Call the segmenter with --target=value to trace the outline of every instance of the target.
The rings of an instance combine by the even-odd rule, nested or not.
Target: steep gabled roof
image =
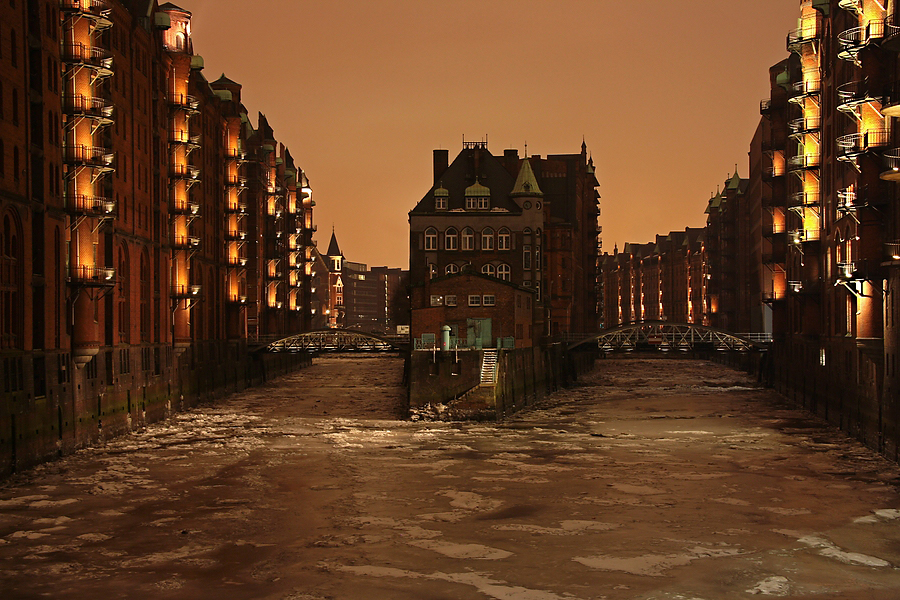
[[[477,182],[489,190],[491,208],[518,214],[522,212],[518,205],[509,196],[515,182],[511,174],[507,171],[502,162],[485,148],[464,148],[441,175],[439,181],[434,184],[410,212],[410,216],[435,213],[435,192],[441,190],[439,195],[443,195],[443,187],[447,192],[447,210],[440,213],[465,210],[466,190]]]
[[[529,160],[527,158],[523,160],[511,194],[513,196],[544,196],[538,184]]]
[[[336,238],[335,232],[333,230],[327,252],[327,256],[343,256]]]

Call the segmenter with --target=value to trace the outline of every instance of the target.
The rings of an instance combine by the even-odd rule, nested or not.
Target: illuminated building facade
[[[780,391],[895,460],[900,456],[900,376],[897,371],[900,349],[900,209],[900,127],[900,20],[896,3],[873,0],[800,0],[797,28],[787,34],[788,57],[769,69],[770,95],[760,103],[761,120],[750,144],[750,178],[731,177],[709,203],[704,234],[691,244],[690,313],[695,321],[738,333],[772,334],[774,341],[769,357],[767,377]],[[635,269],[635,260],[603,256],[604,312],[607,327],[640,319],[634,308],[634,290],[624,287],[625,269]],[[702,271],[708,289],[700,291],[695,273]],[[671,284],[664,279],[664,300]],[[698,312],[697,302],[708,303]]]
[[[281,145],[272,153],[262,147],[275,142],[263,118],[255,131],[240,100],[240,86],[224,77],[210,85],[202,73],[203,59],[192,51],[190,12],[174,5],[138,0],[31,0],[2,4],[0,18],[6,25],[0,57],[0,295],[0,474],[163,418],[181,404],[243,385],[252,378],[246,347],[267,335],[299,332],[310,325],[309,272],[312,253],[312,203],[308,180]],[[277,224],[251,219],[251,212],[268,210],[271,197],[287,217]],[[262,266],[275,258],[287,267],[279,284],[271,287]],[[263,183],[256,196],[249,193],[251,176]],[[284,242],[267,247],[270,237]]]
[[[450,164],[448,150],[434,150],[434,185],[409,213],[410,233],[410,285],[427,289],[433,279],[465,273],[475,273],[513,283],[534,293],[534,324],[539,333],[528,339],[594,330],[597,326],[597,253],[599,242],[597,180],[584,143],[579,154],[519,157],[517,149],[506,150],[502,156],[492,156],[485,142],[464,142],[462,150]],[[411,294],[413,311],[430,308],[432,293]],[[434,333],[413,331],[413,336]]]

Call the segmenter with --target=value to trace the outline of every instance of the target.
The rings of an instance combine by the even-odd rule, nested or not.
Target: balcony
[[[89,68],[95,71],[95,75],[101,77],[108,77],[113,75],[113,60],[112,53],[108,50],[104,48],[96,46],[88,46],[79,42],[69,42],[63,44],[61,52],[61,59],[66,64]]]
[[[225,212],[228,214],[233,214],[242,215],[246,214],[247,210],[247,204],[243,202],[238,202],[236,203],[230,203],[226,205]]]
[[[762,292],[762,299],[764,303],[771,303],[786,300],[788,296],[787,291],[766,290]]]
[[[226,175],[226,180],[225,182],[227,186],[239,188],[241,191],[247,187],[247,178],[242,176]]]
[[[63,108],[66,115],[74,117],[90,118],[105,126],[114,123],[112,118],[114,109],[112,102],[103,98],[80,95],[68,96],[67,94],[63,99]]]
[[[225,234],[225,240],[231,242],[241,242],[246,240],[247,233],[245,231],[235,230],[228,230]]]
[[[67,164],[78,167],[89,167],[104,170],[113,170],[114,154],[110,149],[98,146],[75,145],[64,147],[64,159]]]
[[[788,162],[788,169],[791,171],[800,171],[816,169],[820,166],[820,156],[816,154],[800,154],[790,158]]]
[[[113,24],[108,20],[112,10],[107,6],[105,0],[60,0],[60,9],[62,13],[75,14],[95,21],[95,27],[102,29],[110,27]],[[104,20],[109,24],[103,23]]]
[[[277,270],[273,271],[267,271],[266,275],[266,279],[272,281],[280,281],[283,276],[282,272]]]
[[[821,119],[818,117],[800,117],[789,122],[790,136],[794,138],[808,134],[815,133],[820,129],[821,123]]]
[[[894,241],[885,243],[884,246],[885,254],[888,259],[894,261],[900,261],[900,240],[896,240]]]
[[[201,291],[201,285],[186,285],[174,284],[170,289],[170,294],[172,298],[181,300],[182,299],[188,299],[199,298]]]
[[[835,267],[837,267],[836,278],[839,281],[851,281],[856,279],[860,279],[856,262],[838,262]]]
[[[80,194],[73,196],[71,208],[73,212],[91,217],[102,218],[110,217],[114,216],[116,206],[115,201],[107,197],[91,196]]]
[[[170,167],[170,177],[175,180],[183,180],[192,183],[200,182],[200,169],[191,165],[181,165],[177,164]]]
[[[818,205],[819,196],[819,192],[808,192],[802,191],[800,192],[794,193],[789,196],[788,207],[791,208],[798,208],[809,207]]]
[[[199,237],[193,236],[185,236],[175,236],[173,239],[173,248],[180,250],[194,250],[200,247],[201,241]]]
[[[248,259],[246,257],[232,256],[227,256],[227,262],[229,266],[238,267],[246,267]]]
[[[183,110],[191,114],[195,114],[199,112],[199,100],[193,96],[186,94],[171,94],[168,98],[169,105],[177,109]]]
[[[883,129],[874,129],[861,133],[854,133],[838,137],[836,141],[838,158],[840,160],[848,160],[870,151],[886,147],[890,141],[890,136],[888,131]]]
[[[857,62],[859,52],[870,44],[879,43],[883,38],[895,36],[898,29],[895,25],[888,24],[883,20],[871,20],[864,26],[854,27],[838,34],[838,39],[841,49],[837,56],[842,59]]]
[[[885,170],[880,173],[880,179],[888,181],[900,181],[900,148],[894,148],[886,151],[882,155],[883,164]]]
[[[857,81],[853,81],[840,85],[837,89],[837,96],[838,100],[837,109],[848,114],[855,114],[860,105],[879,100],[874,95],[869,92],[868,87],[865,82]]]
[[[771,166],[764,168],[762,175],[764,181],[771,181],[777,178],[783,177],[785,173],[783,167]]]
[[[821,90],[821,83],[817,74],[816,78],[793,83],[788,101],[797,104],[801,104],[808,98],[818,96]]]
[[[244,295],[236,295],[234,296],[229,296],[228,301],[227,299],[228,304],[240,306],[248,304],[248,297]]]
[[[862,0],[839,0],[838,5],[841,9],[847,10],[856,14],[862,14]]]
[[[67,280],[70,285],[89,287],[113,287],[116,283],[116,272],[114,268],[83,265],[70,265]]]
[[[803,243],[820,241],[820,233],[819,229],[796,229],[789,232],[789,239],[791,243],[797,245]]]
[[[182,145],[186,145],[191,150],[201,147],[201,137],[199,134],[195,135],[191,135],[189,131],[185,130],[175,130],[169,132],[169,141],[171,144]]]
[[[171,209],[171,213],[175,215],[180,215],[192,217],[199,217],[200,204],[194,201],[187,201],[185,202],[175,202]]]
[[[786,48],[789,52],[800,53],[804,44],[810,43],[816,41],[820,35],[820,29],[818,20],[810,22],[808,20],[805,25],[797,29],[790,32],[787,37],[786,44]]]
[[[856,199],[857,197],[855,188],[851,187],[845,188],[837,191],[837,197],[836,210],[843,215],[853,213],[856,211]]]

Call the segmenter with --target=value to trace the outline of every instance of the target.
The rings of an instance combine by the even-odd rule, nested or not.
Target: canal
[[[574,388],[558,392],[536,407],[501,424],[410,422],[397,419],[403,413],[402,358],[322,357],[311,368],[183,414],[141,432],[17,475],[0,486],[0,598],[320,599],[689,599],[716,600],[756,596],[883,600],[900,598],[900,470],[855,442],[790,406],[740,373],[703,361],[641,358],[603,361]]]

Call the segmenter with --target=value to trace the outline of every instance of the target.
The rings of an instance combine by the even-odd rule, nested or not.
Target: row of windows
[[[468,306],[473,307],[484,306],[491,307],[496,305],[496,300],[495,295],[489,294],[483,295],[468,295]],[[457,295],[432,295],[430,299],[431,306],[444,306],[454,307],[458,306]]]
[[[469,227],[464,228],[460,234],[456,228],[450,227],[444,233],[444,250],[460,250],[468,251],[475,250],[475,231]],[[500,229],[496,236],[496,250],[511,250],[511,232],[505,227]],[[495,234],[493,228],[486,228],[480,232],[481,240],[481,250],[495,250]],[[430,226],[425,232],[425,250],[438,250],[438,232],[436,228]]]

